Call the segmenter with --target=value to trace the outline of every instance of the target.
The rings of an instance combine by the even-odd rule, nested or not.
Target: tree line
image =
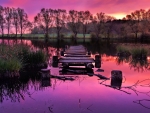
[[[4,31],[7,31],[7,37],[11,36],[9,35],[13,33],[12,30],[12,28],[14,32],[15,30],[15,34],[17,38],[17,34],[20,33],[21,38],[24,32],[25,34],[25,30],[32,28],[32,23],[28,20],[28,16],[23,9],[19,8],[14,8],[4,7],[0,6],[0,31],[3,38],[5,33]]]
[[[133,12],[122,19],[117,19],[102,12],[98,13],[95,15],[91,14],[90,11],[83,11],[71,10],[67,11],[63,9],[50,9],[42,8],[39,12],[34,18],[34,21],[32,22],[29,21],[28,16],[24,9],[18,8],[12,8],[0,6],[0,29],[1,37],[7,37],[5,36],[10,37],[10,34],[15,34],[15,38],[19,34],[21,38],[27,31],[31,33],[41,33],[45,34],[45,38],[49,39],[48,38],[51,29],[55,29],[55,33],[57,34],[57,38],[59,39],[62,32],[65,29],[69,30],[70,33],[73,33],[74,38],[78,38],[77,37],[78,32],[83,34],[83,38],[85,39],[85,34],[93,33],[96,37],[98,39],[102,39],[100,38],[104,37],[108,39],[111,37],[115,36],[120,37],[128,37],[132,35],[136,38],[138,38],[138,34],[140,34],[140,36],[147,36],[148,33],[149,35],[150,29],[150,9],[148,10],[141,9]]]

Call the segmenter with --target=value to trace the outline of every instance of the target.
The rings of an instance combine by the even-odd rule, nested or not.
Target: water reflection
[[[58,47],[56,43],[47,42],[49,43],[45,46],[45,42],[41,43],[37,41],[30,41],[32,46],[37,48],[43,48],[48,54],[50,59],[51,77],[44,77],[38,72],[22,72],[20,78],[18,79],[4,81],[0,81],[0,110],[6,112],[10,112],[13,110],[17,113],[24,112],[35,113],[33,112],[42,113],[47,112],[66,113],[70,112],[74,113],[78,113],[80,112],[85,113],[92,112],[97,113],[102,112],[107,113],[114,112],[114,113],[118,112],[127,113],[129,109],[133,112],[140,112],[149,113],[149,100],[150,82],[149,71],[144,71],[141,73],[133,70],[136,66],[138,62],[140,66],[140,71],[142,66],[145,70],[149,70],[149,60],[143,61],[143,62],[135,61],[130,58],[119,58],[116,54],[115,45],[111,44],[110,48],[103,48],[102,46],[106,47],[107,46],[102,44],[101,48],[97,48],[93,43],[93,47],[86,43],[85,44],[91,52],[94,58],[95,53],[102,56],[101,67],[103,71],[96,72],[97,68],[93,68],[93,76],[89,76],[85,74],[78,74],[79,71],[75,73],[71,71],[66,73],[66,72],[62,73],[60,68],[55,68],[51,66],[51,60],[54,55],[58,55],[60,50],[63,49],[65,44],[60,43]],[[101,79],[99,76],[95,76],[94,74],[98,75],[102,75],[110,79],[110,72],[115,69],[121,70],[123,75],[127,79],[123,79],[123,81],[118,83],[118,81],[108,80]],[[16,103],[12,104],[9,100]],[[140,108],[137,104],[141,104]],[[108,107],[109,105],[109,109],[105,109]],[[130,65],[132,67],[130,70]]]
[[[132,56],[117,56],[116,61],[118,65],[123,65],[121,64],[128,63],[131,70],[132,69],[135,71],[142,72],[146,70],[150,70],[150,61],[149,63],[148,59],[141,59],[143,60],[139,59],[132,58]]]
[[[29,87],[32,87],[35,91],[43,89],[43,87],[45,87],[50,86],[50,79],[47,81],[45,78],[44,81],[38,73],[40,72],[37,72],[33,71],[35,72],[30,71],[32,72],[21,72],[20,74],[20,78],[14,79],[10,78],[12,79],[0,80],[0,102],[2,102],[6,100],[10,100],[12,102],[18,102],[16,101],[20,102],[21,100],[25,100],[25,95],[29,95],[27,96],[31,97],[31,92],[29,92]],[[48,83],[49,85],[47,85]]]
[[[4,100],[9,100],[10,98],[11,102],[16,102],[16,101],[20,102],[20,100],[24,100],[25,98],[24,96],[27,92],[28,94],[28,88],[27,84],[25,84],[18,80],[9,80],[5,81],[0,81],[0,100],[1,104]]]
[[[146,60],[142,60],[132,59],[130,63],[129,61],[129,64],[130,68],[136,70],[134,71],[142,72],[146,70],[149,70],[150,68],[150,62],[148,62],[147,58]]]

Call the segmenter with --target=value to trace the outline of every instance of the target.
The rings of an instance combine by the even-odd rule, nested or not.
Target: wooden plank
[[[86,54],[88,52],[84,51],[66,51],[63,53],[69,53],[67,54],[72,53],[85,53]]]
[[[77,46],[70,46],[69,49],[73,49],[80,48],[85,49],[85,47],[81,45]]]
[[[64,51],[67,52],[88,52],[85,50],[66,50],[68,51]]]
[[[78,55],[69,54],[65,55],[65,57],[90,57],[90,55]]]
[[[87,60],[83,60],[79,59],[75,60],[69,59],[70,60],[66,59],[61,59],[60,58],[59,63],[91,63],[95,61],[91,59]]]
[[[79,52],[81,53],[77,52],[65,52],[65,54],[69,54],[76,55],[86,55],[86,52]]]
[[[60,60],[64,59],[69,60],[80,60],[78,59],[83,60],[95,60],[93,58],[87,57],[61,57]]]

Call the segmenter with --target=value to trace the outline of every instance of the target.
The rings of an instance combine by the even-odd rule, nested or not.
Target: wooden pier
[[[88,67],[91,68],[95,66],[91,66],[93,65],[91,64],[95,62],[93,58],[89,57],[91,56],[87,54],[87,50],[81,45],[77,46],[71,46],[64,52],[64,56],[63,56],[59,59],[58,63],[62,63],[62,66],[68,66],[66,67],[71,66],[77,65],[75,66],[82,66],[80,65],[86,66],[87,69]]]

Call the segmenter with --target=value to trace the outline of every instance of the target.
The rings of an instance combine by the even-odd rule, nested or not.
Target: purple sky
[[[117,18],[121,18],[125,16],[126,14],[130,14],[133,11],[140,9],[146,9],[146,10],[150,8],[150,0],[0,0],[0,4],[5,7],[7,6],[11,7],[15,7],[15,8],[19,7],[24,9],[28,14],[30,19],[33,20],[33,17],[39,12],[41,8],[64,9],[68,10],[67,11],[71,9],[78,10],[88,10],[93,14],[97,13],[98,12],[103,12],[109,15],[115,16]]]

